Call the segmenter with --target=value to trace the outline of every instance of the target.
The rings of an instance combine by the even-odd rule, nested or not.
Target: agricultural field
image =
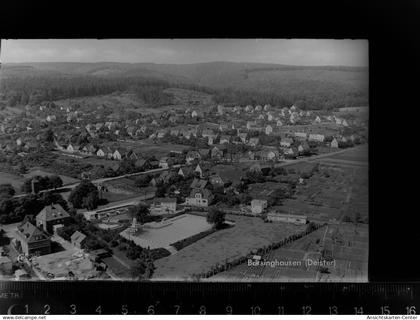
[[[281,281],[313,282],[318,281],[335,281],[364,282],[368,280],[367,274],[368,252],[368,226],[359,224],[345,224],[331,225],[321,228],[302,238],[262,256],[262,261],[273,262],[271,264],[251,266],[246,262],[229,270],[218,274],[208,279],[210,281],[260,281],[264,282]],[[324,269],[310,263],[323,258],[323,253],[331,258],[332,264]]]
[[[230,215],[226,215],[226,219],[234,221],[236,226],[218,231],[184,248],[175,254],[155,261],[156,268],[153,279],[160,280],[186,280],[191,279],[194,274],[208,271],[213,266],[219,263],[223,263],[230,260],[247,255],[251,251],[283,239],[291,235],[305,230],[306,225],[296,226],[292,224],[280,223],[264,223],[261,218],[253,217]]]
[[[333,167],[328,165],[320,164],[319,171],[315,173],[302,184],[298,184],[294,196],[290,199],[285,199],[280,211],[287,213],[303,214],[308,216],[308,220],[323,221],[336,220],[341,218],[345,215],[354,216],[356,211],[362,216],[362,219],[367,218],[368,212],[368,181],[367,168],[361,167]],[[290,166],[289,170],[295,166]],[[299,166],[303,166],[302,162]]]
[[[168,143],[162,143],[156,144],[152,141],[148,139],[143,139],[145,140],[119,142],[119,146],[123,148],[130,149],[134,149],[141,153],[141,157],[149,157],[154,156],[158,159],[167,155],[170,151],[174,151],[181,152],[186,149],[188,149],[188,146]]]
[[[24,181],[24,178],[20,176],[13,174],[5,172],[0,172],[0,180],[2,184],[10,184],[15,188],[16,192],[19,192],[22,185]]]
[[[341,160],[358,162],[367,163],[368,161],[368,144],[360,146],[359,147],[346,150],[342,153],[337,154],[326,158],[327,159],[336,159]]]

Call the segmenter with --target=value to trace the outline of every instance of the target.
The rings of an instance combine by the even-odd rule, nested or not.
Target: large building
[[[26,255],[43,255],[51,253],[51,244],[49,236],[43,231],[38,228],[28,221],[26,221],[18,227],[16,232],[17,236],[15,244],[18,246],[17,242],[19,242],[21,247],[22,252]]]
[[[186,205],[196,206],[203,207],[207,207],[211,202],[213,198],[213,197],[212,193],[207,189],[203,189],[195,188],[190,192],[190,197],[186,198]]]
[[[68,213],[63,209],[61,205],[57,204],[52,204],[45,207],[41,211],[36,217],[36,226],[41,229],[49,233],[53,233],[54,231],[53,225],[65,224],[70,217]]]
[[[153,204],[151,210],[162,213],[172,213],[176,212],[176,198],[158,198],[154,199]]]
[[[253,214],[259,214],[263,213],[263,212],[267,207],[267,200],[261,199],[253,199],[251,202],[251,210]]]

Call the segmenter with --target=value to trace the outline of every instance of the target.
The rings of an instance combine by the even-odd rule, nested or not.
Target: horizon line
[[[285,66],[296,67],[339,67],[362,68],[369,68],[369,65],[343,65],[339,64],[335,65],[331,64],[332,65],[303,65],[287,64],[272,62],[248,62],[228,61],[211,61],[203,62],[181,63],[177,63],[143,62],[132,62],[110,61],[88,61],[90,62],[82,61],[35,61],[13,62],[2,62],[2,65],[11,64],[22,64],[45,63],[45,64],[52,63],[59,63],[68,64],[72,63],[89,64],[111,63],[118,64],[145,64],[168,65],[191,65],[202,64],[221,63],[244,64],[260,64]]]

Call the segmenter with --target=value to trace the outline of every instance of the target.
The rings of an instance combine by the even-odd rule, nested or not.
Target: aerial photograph
[[[369,45],[367,40],[326,39],[1,39],[0,58],[0,281],[115,280],[138,281],[237,282],[368,282],[369,232],[368,152],[369,128]]]

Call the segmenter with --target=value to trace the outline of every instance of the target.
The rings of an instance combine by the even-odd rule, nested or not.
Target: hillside
[[[178,87],[192,89],[187,86],[202,87],[202,91],[209,93],[216,93],[214,98],[215,102],[227,102],[248,103],[265,103],[261,99],[274,104],[286,104],[298,102],[305,108],[323,108],[324,103],[328,108],[335,107],[368,105],[368,68],[358,67],[323,66],[293,66],[273,64],[218,62],[179,65],[144,63],[123,63],[101,62],[99,63],[41,63],[5,64],[1,73],[1,79],[6,80],[33,77],[56,77],[63,78],[86,77],[93,79],[133,79],[137,77],[157,81],[164,81],[167,87]],[[259,97],[256,102],[250,98],[262,95],[270,95],[270,98]]]

